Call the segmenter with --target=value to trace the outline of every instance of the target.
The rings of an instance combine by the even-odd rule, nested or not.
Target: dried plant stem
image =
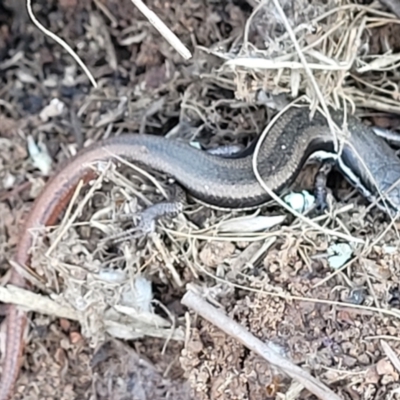
[[[140,0],[131,0],[132,2],[158,31],[177,52],[186,60],[190,59],[193,56],[189,50],[180,40],[165,24],[156,14],[152,11]]]
[[[254,336],[246,329],[234,321],[222,312],[214,307],[192,291],[188,291],[183,297],[181,302],[211,323],[216,326],[227,334],[235,338],[245,346],[259,355],[271,364],[279,368],[291,377],[299,382],[313,394],[322,400],[342,400],[337,395],[322,383],[305,371],[277,353],[270,346]]]
[[[56,42],[66,50],[82,69],[87,76],[94,88],[97,88],[97,83],[90,71],[79,57],[72,49],[68,44],[52,32],[44,27],[37,19],[34,14],[32,9],[31,0],[26,0],[26,5],[29,17],[34,24],[37,28]]]

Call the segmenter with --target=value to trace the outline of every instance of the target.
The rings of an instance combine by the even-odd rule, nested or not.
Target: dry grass
[[[339,1],[334,8],[322,13],[324,6],[317,7],[314,3],[310,7],[304,6],[309,2],[298,2],[298,10],[288,17],[301,52],[304,56],[307,66],[301,61],[299,53],[286,31],[281,35],[273,31],[267,33],[268,37],[260,38],[269,44],[263,48],[258,48],[256,44],[245,42],[239,54],[234,56],[230,53],[212,52],[223,60],[229,59],[220,70],[221,76],[231,76],[233,70],[237,87],[237,94],[240,99],[252,100],[257,89],[261,89],[276,94],[285,93],[295,99],[301,94],[305,94],[314,108],[320,100],[314,84],[307,76],[307,67],[311,70],[314,78],[327,104],[339,109],[347,108],[352,112],[359,108],[367,108],[371,110],[400,113],[398,83],[394,74],[399,65],[400,55],[393,52],[388,38],[382,38],[387,47],[385,53],[375,54],[371,52],[370,43],[371,29],[387,25],[400,23],[396,17],[377,9],[377,5],[365,6],[351,4],[347,1]],[[274,15],[278,25],[284,25],[282,18],[273,11],[273,5],[262,1],[253,20],[253,24],[249,23],[247,29],[256,29],[258,12],[264,19]],[[311,7],[318,15],[304,22]]]

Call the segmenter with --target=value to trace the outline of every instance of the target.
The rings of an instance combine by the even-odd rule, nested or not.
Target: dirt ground
[[[240,233],[241,226],[234,218],[255,213],[214,211],[196,203],[186,204],[182,216],[160,222],[155,233],[146,239],[121,238],[121,234],[132,225],[130,216],[163,199],[153,180],[126,166],[108,166],[81,212],[60,239],[60,226],[49,230],[48,237],[37,240],[32,265],[44,286],[38,291],[80,311],[84,317],[78,322],[30,312],[28,342],[14,399],[252,399],[316,399],[279,370],[180,304],[189,283],[262,341],[272,342],[280,353],[315,376],[344,399],[400,399],[400,353],[399,224],[368,203],[346,183],[341,175],[334,171],[327,182],[332,192],[332,210],[324,216],[321,225],[363,238],[367,243],[352,247],[352,259],[337,272],[330,266],[327,251],[333,243],[344,242],[303,225],[274,201],[262,208],[261,215],[285,216],[285,222],[271,231]],[[206,0],[164,1],[152,0],[145,2],[194,54],[187,62],[166,42],[129,0],[36,0],[32,6],[37,19],[76,51],[98,82],[96,90],[68,52],[33,25],[24,9],[24,2],[0,1],[0,241],[1,273],[6,276],[23,222],[32,203],[57,165],[91,142],[126,132],[144,132],[177,138],[211,148],[223,144],[248,144],[266,125],[275,111],[255,101],[255,80],[217,73],[223,61],[214,52],[225,52],[233,57],[238,53],[236,45],[258,2],[250,0]],[[400,24],[387,23],[370,28],[367,50],[374,54],[399,51]],[[262,47],[268,41],[274,14],[268,11],[252,20],[248,40]],[[400,128],[400,111],[396,114],[396,97],[389,112],[377,109],[364,113],[374,125],[393,129]],[[26,144],[31,140],[46,147],[53,164],[47,171],[34,162]],[[292,190],[312,190],[315,167],[306,167],[293,186]],[[326,1],[308,6],[302,17],[312,19],[327,9]],[[169,179],[161,174],[151,175],[164,187],[169,188]],[[73,204],[73,211],[91,190],[85,187]],[[232,221],[235,233],[225,233],[220,223]],[[257,82],[267,92],[271,90],[269,77]],[[399,69],[389,73],[392,82],[400,82]],[[353,92],[367,86],[359,81]],[[4,354],[4,328],[0,337]],[[284,32],[282,25],[273,29]]]

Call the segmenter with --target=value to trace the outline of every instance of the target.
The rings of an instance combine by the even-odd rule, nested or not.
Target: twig
[[[234,321],[222,312],[214,307],[192,291],[188,291],[181,300],[182,304],[192,309],[198,314],[216,326],[227,334],[233,337],[249,349],[253,351],[262,357],[271,364],[279,368],[291,377],[299,382],[313,394],[322,400],[342,400],[337,395],[318,380],[305,371],[277,353],[266,343],[255,337],[246,329]]]
[[[189,50],[180,40],[165,24],[156,14],[152,11],[140,0],[131,0],[132,2],[142,13],[149,21],[167,41],[185,60],[192,58],[192,54]]]
[[[58,303],[47,296],[40,295],[13,285],[8,285],[5,287],[0,287],[0,302],[7,304],[14,304],[20,306],[26,311],[30,311],[52,316],[56,318],[63,318],[75,321],[80,322],[85,318],[84,314],[67,305]],[[138,318],[134,318],[119,320],[109,319],[105,318],[102,322],[111,336],[127,339],[138,338],[146,336],[183,341],[185,336],[182,331],[175,329],[154,326],[141,319],[138,313]]]
[[[79,313],[71,307],[59,304],[53,300],[46,296],[39,295],[28,290],[11,285],[7,285],[6,287],[0,287],[0,301],[6,304],[15,304],[23,307],[31,311],[32,311],[47,315],[52,315],[60,318],[64,318],[77,321],[79,320]]]

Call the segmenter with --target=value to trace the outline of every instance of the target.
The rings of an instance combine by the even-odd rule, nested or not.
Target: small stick
[[[36,312],[58,318],[63,318],[81,323],[85,319],[85,315],[67,304],[60,304],[54,300],[47,296],[43,296],[10,284],[5,287],[0,286],[0,301],[6,305],[11,304],[19,306],[22,310]],[[150,321],[146,320],[146,315],[141,315],[139,312],[136,317],[129,317],[122,320],[108,319],[102,314],[102,322],[107,333],[112,336],[121,339],[132,339],[147,336],[183,342],[184,338],[183,331],[178,329],[159,327]],[[124,314],[124,309],[116,307],[119,314]],[[84,336],[89,337],[93,337],[94,332],[91,331]]]
[[[49,297],[40,295],[25,289],[23,289],[10,284],[5,287],[0,287],[0,299],[3,303],[10,304],[15,304],[22,307],[26,310],[37,312],[46,315],[50,315],[77,321],[79,320],[79,313],[71,307],[67,305],[60,305]]]
[[[132,2],[158,31],[179,54],[186,60],[190,59],[193,56],[189,50],[171,30],[167,27],[163,21],[140,0],[131,0]]]
[[[322,400],[340,400],[342,399],[322,383],[307,372],[294,364],[274,351],[268,344],[253,336],[250,332],[227,316],[221,311],[217,309],[207,302],[200,296],[189,290],[182,298],[181,303],[190,308],[198,314],[216,326],[227,334],[233,337],[249,349],[253,351],[262,357],[271,364],[279,368],[291,377],[299,382],[313,394]]]

